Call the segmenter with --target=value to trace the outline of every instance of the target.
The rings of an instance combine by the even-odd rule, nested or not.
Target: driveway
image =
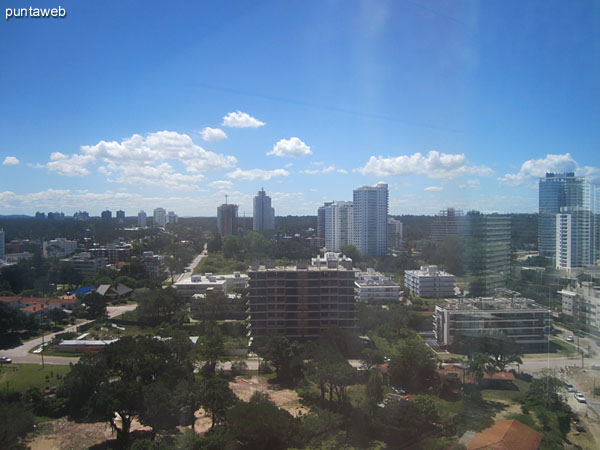
[[[44,342],[49,342],[57,334],[65,332],[76,331],[77,327],[92,322],[91,319],[83,322],[67,328],[59,332],[49,334],[42,337],[36,338],[26,342],[19,346],[12,349],[2,351],[0,356],[6,356],[12,359],[14,363],[20,363],[41,364],[42,360],[41,355],[29,352]],[[67,365],[71,363],[76,363],[80,358],[74,357],[44,356],[44,364]],[[107,307],[108,316],[112,318],[124,313],[135,309],[138,304],[130,304],[132,305],[112,306]]]

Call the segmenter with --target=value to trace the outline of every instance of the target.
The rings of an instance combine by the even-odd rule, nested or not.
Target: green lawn
[[[0,372],[0,387],[10,389],[21,392],[33,387],[44,388],[48,386],[58,385],[57,374],[66,375],[70,370],[70,366],[46,365],[44,369],[41,364],[11,364],[3,366]]]
[[[519,390],[509,390],[487,389],[483,389],[481,393],[484,400],[493,401],[499,401],[516,402],[518,398],[529,390],[530,383],[519,379],[515,379],[514,384]]]

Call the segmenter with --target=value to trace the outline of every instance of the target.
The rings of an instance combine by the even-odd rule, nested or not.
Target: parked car
[[[584,432],[586,431],[584,426],[579,422],[576,422],[575,425],[575,429],[579,432]]]
[[[572,335],[568,335],[570,336],[566,336],[568,337],[566,338],[567,342],[573,342],[574,340],[573,336]]]
[[[578,392],[577,391],[574,395],[575,398],[578,402],[582,403],[586,403],[586,399],[584,395],[582,393]]]
[[[396,394],[400,395],[404,395],[406,394],[405,390],[396,387],[392,387],[392,389]]]
[[[12,363],[12,359],[11,359],[7,357],[2,356],[1,358],[0,356],[0,362],[1,364],[5,364]]]
[[[575,392],[573,393],[577,392],[577,391],[573,385],[574,384],[568,383],[566,383],[568,393],[569,392]]]

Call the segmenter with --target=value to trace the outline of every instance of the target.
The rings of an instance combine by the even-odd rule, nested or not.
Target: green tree
[[[222,240],[221,235],[217,233],[208,241],[207,246],[207,251],[210,253],[214,253],[220,251],[222,247]]]
[[[340,248],[341,253],[352,259],[352,260],[354,264],[358,264],[360,262],[361,258],[361,252],[353,245],[345,245]]]
[[[107,298],[96,292],[92,292],[82,297],[86,307],[86,314],[88,318],[92,319],[96,319],[105,317],[107,310]]]
[[[489,354],[483,353],[475,353],[471,355],[468,363],[467,372],[473,376],[478,384],[480,384],[483,378],[485,373],[491,374],[495,372],[495,363],[493,358]]]
[[[228,411],[226,417],[232,436],[242,449],[265,450],[275,450],[287,448],[302,444],[298,440],[299,423],[286,411],[277,407],[264,396],[256,393],[249,402],[239,402]]]
[[[436,356],[420,337],[412,337],[400,341],[391,357],[389,368],[389,372],[390,380],[393,385],[401,387],[411,392],[422,392],[433,386],[436,382],[437,377],[436,366]]]
[[[222,240],[222,248],[224,257],[229,259],[235,257],[233,256],[238,256],[241,248],[239,239],[235,236],[225,236]]]
[[[27,409],[23,403],[19,402],[7,402],[3,400],[0,403],[0,448],[8,450],[15,450],[28,448],[22,440],[28,432],[32,430],[34,424],[32,415]]]
[[[223,336],[218,326],[213,323],[208,323],[205,330],[205,334],[199,339],[195,346],[198,356],[204,363],[203,369],[205,374],[212,375],[216,374],[216,365],[222,358],[225,353],[225,346]]]
[[[365,388],[365,395],[368,407],[372,411],[377,405],[383,401],[383,383],[381,375],[377,369],[372,369],[369,374],[369,378]]]
[[[223,423],[225,419],[225,415],[228,409],[235,404],[237,398],[229,386],[228,382],[223,378],[219,376],[214,376],[203,379],[201,385],[200,402],[205,410],[211,415],[211,428],[218,424]]]

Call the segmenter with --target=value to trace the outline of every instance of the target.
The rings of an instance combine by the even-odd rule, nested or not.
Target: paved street
[[[57,334],[69,331],[76,331],[77,327],[88,323],[92,321],[86,321],[67,328],[61,331],[28,341],[19,346],[12,349],[0,351],[0,356],[6,356],[12,359],[14,363],[22,363],[41,364],[41,355],[30,353],[31,350],[42,344],[43,341],[48,342]],[[77,362],[80,358],[51,356],[45,356],[43,361],[47,364],[62,365],[66,365]],[[107,307],[108,314],[110,318],[115,317],[128,311],[134,310],[137,306],[135,303],[130,305],[114,306]]]
[[[203,252],[195,257],[193,261],[186,267],[184,273],[180,274],[176,279],[176,282],[184,280],[191,277],[195,268],[199,263],[202,259],[208,255],[207,250],[207,245],[205,244]]]

